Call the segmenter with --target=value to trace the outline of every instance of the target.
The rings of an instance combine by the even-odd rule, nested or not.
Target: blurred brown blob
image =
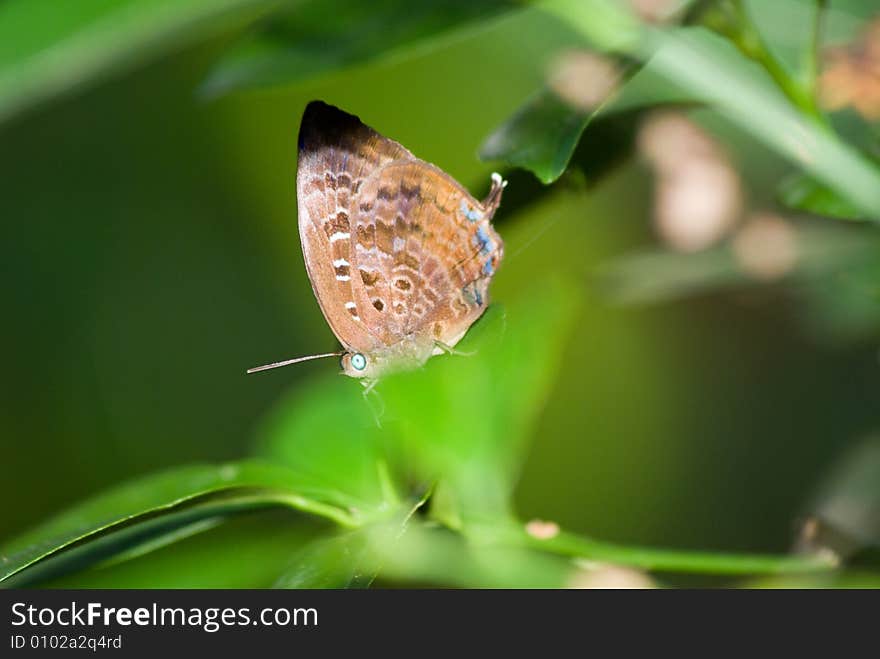
[[[641,20],[651,23],[661,23],[670,19],[681,8],[683,4],[681,0],[629,0],[629,4],[633,11]]]
[[[848,560],[860,553],[880,550],[880,436],[875,435],[858,442],[833,465],[806,507],[807,514],[795,544],[797,551],[823,556],[833,561]]]
[[[824,70],[819,79],[819,101],[825,109],[834,111],[847,107],[852,107],[865,118],[873,121],[880,120],[880,17],[869,23],[858,40],[848,46],[829,49],[826,53]]]
[[[621,80],[621,72],[618,66],[610,59],[585,50],[570,50],[562,53],[551,63],[548,75],[548,85],[561,99],[574,108],[588,112],[595,110],[614,93]]]
[[[559,526],[554,522],[535,519],[528,522],[525,527],[528,534],[537,539],[545,540],[555,537],[559,532]]]
[[[728,233],[739,217],[742,205],[740,178],[717,142],[681,113],[661,112],[653,115],[641,126],[638,137],[638,147],[641,154],[652,166],[657,177],[655,189],[654,212],[655,226],[662,239],[674,249],[686,252],[698,251],[714,244]]]
[[[778,279],[791,271],[797,263],[798,257],[797,235],[791,224],[781,217],[768,213],[761,213],[752,216],[735,235],[732,242],[733,253],[741,269],[757,279],[770,280]]]
[[[569,588],[582,589],[647,589],[655,587],[655,583],[645,573],[631,568],[609,564],[604,564],[588,569],[584,568],[575,573],[567,585]]]
[[[802,522],[796,538],[793,549],[796,553],[807,554],[823,558],[831,565],[838,565],[842,563],[842,557],[833,547],[845,547],[846,555],[852,554],[853,544],[847,539],[821,520],[815,517],[810,517]]]

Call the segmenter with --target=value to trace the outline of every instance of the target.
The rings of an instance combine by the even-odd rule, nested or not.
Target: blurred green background
[[[0,181],[3,221],[4,376],[0,417],[2,444],[0,538],[8,538],[72,503],[115,483],[168,466],[239,458],[252,450],[255,427],[285,392],[336,366],[321,361],[248,377],[245,368],[281,358],[334,349],[336,344],[311,293],[298,243],[295,194],[296,132],[306,102],[318,98],[340,106],[454,176],[480,198],[495,167],[475,157],[481,141],[542,83],[548,62],[574,38],[548,17],[528,12],[502,17],[407,55],[352,67],[316,80],[205,99],[196,92],[216,60],[246,27],[232,18],[216,34],[116,71],[0,124]],[[813,322],[792,284],[735,287],[647,305],[623,306],[608,294],[596,272],[622,255],[658,244],[651,224],[652,178],[648,167],[623,153],[620,164],[602,177],[566,178],[539,197],[530,175],[509,172],[509,193],[495,220],[508,249],[491,292],[501,304],[546,271],[577,282],[585,299],[548,404],[543,412],[518,484],[515,503],[523,518],[539,517],[606,540],[683,548],[779,552],[789,550],[805,506],[833,462],[880,426],[880,373],[875,332],[838,335]],[[790,166],[706,110],[695,115],[729,151],[755,207],[774,204],[771,183]],[[280,529],[278,512],[238,523],[279,534],[278,551],[290,540]]]

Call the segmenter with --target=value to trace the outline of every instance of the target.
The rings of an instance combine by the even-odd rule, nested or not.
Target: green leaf
[[[462,517],[477,515],[497,516],[507,514],[510,494],[533,426],[553,386],[580,296],[572,284],[546,276],[513,300],[506,310],[496,306],[491,307],[456,348],[466,354],[435,356],[419,371],[396,374],[380,382],[376,389],[385,406],[382,424],[395,429],[401,440],[395,464],[421,482],[439,479],[450,487],[444,494],[456,502]],[[448,505],[444,515],[452,516]]]
[[[297,489],[295,474],[282,467],[252,462],[213,466],[198,466],[179,468],[128,483],[77,505],[0,549],[0,582],[41,561],[58,556],[59,561],[47,571],[52,574],[68,570],[70,565],[81,566],[180,531],[205,520],[214,519],[236,512],[269,506],[285,506],[350,526],[356,524],[350,512],[319,492]]]
[[[471,329],[458,347],[473,356],[446,355],[433,357],[422,369],[385,377],[366,398],[359,383],[337,375],[316,380],[284,399],[261,430],[260,454],[285,465],[296,473],[297,482],[331,488],[352,511],[364,507],[387,512],[399,507],[401,484],[408,484],[412,495],[421,497],[438,477],[450,483],[447,499],[470,510],[499,515],[507,511],[509,494],[522,456],[524,444],[552,386],[579,296],[569,285],[551,278],[538,283],[514,301],[507,312],[493,305]]]
[[[860,259],[842,263],[838,269],[829,271],[827,277],[816,277],[811,286],[800,291],[806,307],[805,319],[807,327],[822,339],[838,342],[859,340],[876,341],[877,333],[880,328],[880,253],[880,243],[870,234],[859,236],[865,253]]]
[[[728,42],[702,29],[679,29],[666,34],[658,33],[660,48],[652,61],[657,70],[685,90],[702,99],[739,128],[751,134],[847,199],[871,220],[880,221],[880,171],[873,163],[816,121],[799,113],[757,65],[747,60]]]
[[[815,523],[815,532],[802,539],[808,548],[817,549],[830,548],[837,556],[849,557],[865,547],[880,548],[880,436],[875,435],[857,443],[834,464],[805,510]]]
[[[530,171],[544,184],[552,183],[564,172],[585,129],[600,112],[603,106],[593,110],[574,107],[560,98],[553,90],[546,86],[539,90],[507,120],[485,139],[479,153],[482,160],[499,160]],[[583,0],[583,10],[590,15],[590,20],[584,24],[589,44],[601,50],[612,51],[633,49],[638,36],[638,24],[627,11],[603,0]],[[538,4],[552,12],[556,11],[551,3]]]
[[[289,589],[320,588],[365,588],[371,585],[379,569],[379,562],[369,546],[365,528],[353,531],[343,532],[331,538],[325,538],[314,541],[301,550],[295,553],[291,565],[275,583],[273,587]]]
[[[388,0],[366,3],[356,0],[308,0],[297,4],[267,24],[264,29],[226,53],[203,83],[202,91],[209,95],[218,95],[237,88],[295,82],[368,62],[381,57],[408,54],[435,44],[438,39],[479,24],[517,7],[517,3],[506,0],[449,0],[413,3],[406,0]]]
[[[509,119],[487,137],[480,149],[479,155],[482,160],[501,160],[513,166],[529,170],[544,184],[552,183],[564,172],[584,130],[596,113],[575,109],[560,98],[550,89],[544,87],[529,100]]]
[[[611,0],[549,0],[539,5],[579,32],[592,47],[650,62],[651,71],[675,86],[675,95],[711,106],[732,123],[751,134],[835,191],[871,220],[880,221],[880,169],[855,149],[845,143],[815,119],[802,115],[759,65],[749,60],[729,42],[703,28],[659,28],[639,24],[622,6]],[[539,96],[492,136],[485,154],[505,159],[530,169],[544,181],[553,180],[564,168],[579,134],[577,130],[588,122],[563,106],[545,103]]]
[[[779,190],[779,200],[788,207],[794,209],[834,218],[853,220],[865,220],[865,214],[858,208],[832,189],[811,177],[803,175],[795,175],[784,181]]]
[[[640,250],[617,258],[601,267],[597,273],[600,284],[608,297],[619,304],[638,304],[666,302],[710,291],[719,291],[750,282],[748,275],[739,268],[732,252],[725,247],[718,247],[690,254],[684,254],[660,248]]]
[[[507,120],[487,137],[480,149],[479,155],[482,160],[501,160],[510,165],[531,171],[543,184],[551,184],[564,173],[584,133],[595,120],[621,113],[661,105],[695,103],[695,98],[658,77],[649,65],[636,72],[596,110],[588,112],[575,108],[561,99],[547,86],[537,92]]]
[[[255,18],[259,11],[278,5],[278,0],[77,0],[69,2],[56,2],[52,0],[6,0],[0,3],[0,121],[5,121],[28,107],[91,81],[99,76],[131,65],[170,48],[206,37],[227,25],[234,19],[242,20]]]
[[[117,554],[106,560],[54,579],[39,580],[39,587],[61,588],[270,588],[288,566],[292,553],[321,537],[327,537],[336,531],[336,527],[324,520],[299,514],[287,509],[273,508],[225,518],[222,522],[206,530],[158,547],[147,544],[144,551],[138,546],[134,551]],[[19,576],[30,576],[32,570],[25,570]]]
[[[381,540],[382,547],[392,545],[403,535],[415,514],[427,501],[431,490],[427,491],[409,507],[396,515],[352,531],[340,533],[330,538],[322,538],[308,545],[296,555],[290,568],[278,580],[274,586],[282,588],[368,588],[379,573],[383,563],[382,557],[376,550],[377,541]]]
[[[258,454],[266,459],[285,465],[296,475],[296,482],[306,485],[314,492],[322,492],[359,517],[369,516],[372,512],[395,509],[399,501],[395,486],[391,482],[383,456],[383,447],[394,438],[383,431],[371,400],[365,398],[360,383],[334,373],[309,381],[306,385],[291,392],[277,404],[258,432]]]

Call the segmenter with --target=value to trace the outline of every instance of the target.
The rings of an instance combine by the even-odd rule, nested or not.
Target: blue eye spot
[[[355,370],[362,371],[366,368],[367,362],[366,358],[362,353],[357,353],[352,356],[350,362],[352,366]]]

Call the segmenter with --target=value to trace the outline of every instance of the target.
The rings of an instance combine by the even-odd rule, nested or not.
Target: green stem
[[[828,572],[838,567],[838,562],[830,556],[786,556],[722,553],[662,549],[632,546],[625,546],[599,541],[562,531],[552,537],[545,539],[536,538],[525,532],[523,524],[503,532],[504,540],[510,543],[582,560],[618,564],[653,571],[736,576],[794,574]]]

